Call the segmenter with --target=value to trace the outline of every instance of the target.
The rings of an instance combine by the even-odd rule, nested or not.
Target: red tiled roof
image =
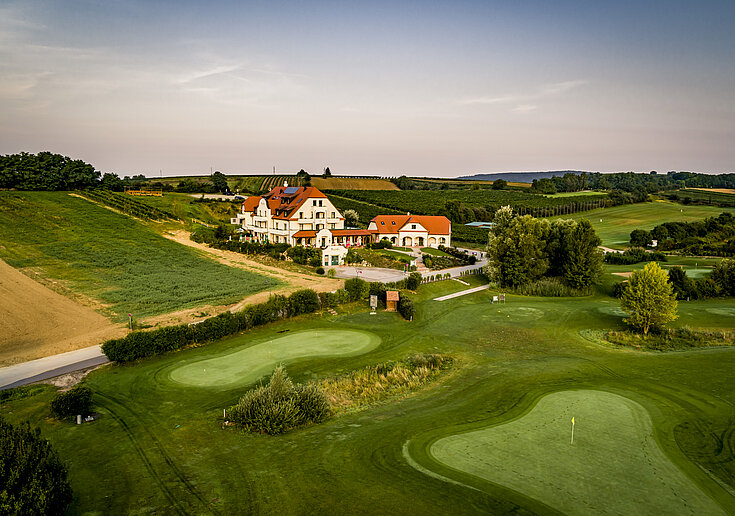
[[[386,291],[386,301],[399,301],[399,292],[397,291]]]
[[[334,235],[332,236],[372,236],[373,232],[363,229],[333,229],[329,231]]]
[[[416,223],[421,225],[427,230],[429,234],[450,234],[451,222],[444,216],[397,215],[378,215],[370,221],[375,222],[379,233],[397,233],[410,223]]]
[[[293,234],[294,239],[295,238],[312,238],[316,236],[316,231],[312,230],[300,230]]]
[[[285,194],[287,187],[282,186],[274,188],[266,194],[261,197],[248,197],[243,204],[244,211],[254,211],[259,203],[261,198],[266,199],[269,208],[275,219],[284,220],[290,219],[299,208],[310,198],[327,198],[327,196],[315,187],[289,187],[289,193]],[[251,199],[257,199],[257,201],[251,201]]]

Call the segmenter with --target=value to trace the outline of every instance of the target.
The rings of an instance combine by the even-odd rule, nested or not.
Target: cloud
[[[537,109],[537,105],[527,104],[520,104],[518,105],[512,109],[513,112],[519,114],[523,114],[528,113]]]
[[[500,96],[491,97],[485,96],[480,97],[468,98],[457,101],[458,105],[493,105],[516,104],[512,111],[518,113],[526,113],[536,109],[538,107],[534,102],[562,95],[576,88],[588,83],[584,80],[574,80],[542,85],[534,92],[524,94],[520,93],[508,94]]]

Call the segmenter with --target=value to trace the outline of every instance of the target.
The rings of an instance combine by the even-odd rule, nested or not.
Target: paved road
[[[458,292],[440,297],[434,298],[434,301],[442,301],[462,296],[484,290],[488,289],[491,286],[488,284],[477,287],[468,289]]]
[[[6,389],[39,381],[82,369],[109,362],[107,358],[101,351],[101,347],[98,345],[47,357],[7,367],[0,368],[0,390]]]
[[[399,281],[405,278],[406,274],[402,271],[393,269],[372,267],[363,267],[341,266],[335,268],[337,278],[348,279],[358,277],[369,282],[381,282],[385,283]]]

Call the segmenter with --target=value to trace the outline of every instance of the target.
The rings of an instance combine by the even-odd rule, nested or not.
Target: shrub
[[[409,290],[415,291],[421,283],[422,279],[421,273],[416,272],[412,272],[406,280],[406,288]]]
[[[336,276],[336,271],[334,268],[330,268],[327,272],[327,277],[331,278],[335,278]]]
[[[36,515],[63,514],[72,499],[72,492],[67,479],[67,470],[47,440],[41,438],[39,429],[32,430],[28,423],[15,427],[0,417],[0,514],[21,515],[31,514]]]
[[[283,366],[279,366],[273,372],[268,384],[254,389],[242,396],[236,405],[230,408],[229,412],[231,420],[240,424],[251,431],[266,433],[271,435],[280,434],[309,423],[322,421],[329,415],[329,405],[323,392],[317,385],[293,385]]]
[[[317,267],[316,272],[316,273],[320,275],[324,275],[325,273],[325,272],[324,268],[320,266],[321,267]],[[330,271],[333,271],[333,269],[330,269]]]
[[[403,294],[399,294],[398,311],[404,319],[408,320],[412,320],[415,313],[415,308],[412,300]]]
[[[352,278],[345,281],[344,289],[348,294],[350,301],[355,301],[365,299],[367,298],[369,291],[369,283],[359,278]]]
[[[531,296],[550,297],[568,297],[589,295],[590,289],[574,289],[563,283],[560,278],[552,277],[550,278],[543,278],[531,283],[518,286],[512,290],[518,294]]]
[[[91,413],[91,407],[92,391],[88,387],[82,386],[77,386],[66,392],[57,394],[51,401],[51,411],[59,418],[65,418],[71,416],[80,415],[85,416]]]
[[[294,316],[307,313],[312,313],[318,310],[320,304],[318,295],[314,290],[308,289],[293,292],[289,298],[289,309],[290,315]]]

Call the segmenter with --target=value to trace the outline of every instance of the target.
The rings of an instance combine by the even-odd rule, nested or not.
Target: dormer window
[[[392,225],[395,225],[395,221],[392,221]]]
[[[384,225],[385,224],[384,221],[381,221],[381,225]]]

